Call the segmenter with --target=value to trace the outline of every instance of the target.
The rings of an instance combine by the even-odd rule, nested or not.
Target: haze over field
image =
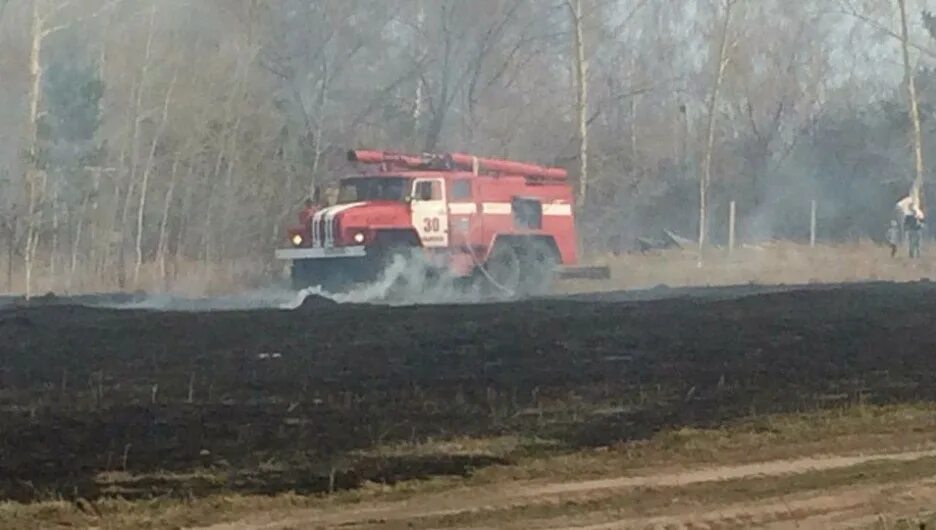
[[[24,291],[27,263],[38,291],[181,286],[192,277],[225,277],[236,283],[267,273],[272,249],[283,240],[282,229],[313,185],[328,185],[352,170],[343,159],[345,149],[356,146],[411,151],[461,151],[565,166],[578,186],[586,151],[588,189],[578,215],[588,250],[632,248],[635,236],[657,236],[663,227],[692,238],[698,233],[699,177],[708,174],[709,241],[725,242],[728,201],[737,201],[740,241],[807,237],[810,200],[817,200],[821,240],[836,242],[881,237],[895,201],[906,194],[914,174],[896,2],[864,0],[630,0],[626,1],[452,0],[263,1],[251,0],[1,0],[0,5],[0,237],[4,291]],[[918,89],[924,146],[931,146],[936,78],[931,70],[936,53],[926,1],[908,0],[909,56]],[[580,116],[585,116],[587,150],[581,145]]]
[[[921,215],[932,192],[936,118],[936,4],[927,0],[0,0],[0,530],[55,527],[124,529],[477,528],[919,528],[936,523],[935,386],[936,259],[928,244],[917,257]]]

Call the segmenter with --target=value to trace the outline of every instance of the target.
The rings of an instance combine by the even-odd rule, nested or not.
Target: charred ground
[[[665,292],[629,295],[488,305],[399,307],[335,305],[320,300],[293,311],[159,312],[102,309],[56,303],[0,309],[0,496],[19,500],[64,497],[179,495],[201,495],[222,491],[273,493],[285,491],[313,492],[355,487],[366,480],[390,482],[435,474],[459,474],[503,460],[473,456],[376,457],[362,451],[392,443],[465,435],[515,434],[558,442],[559,450],[641,439],[669,427],[714,425],[744,416],[837,406],[850,401],[887,402],[934,399],[936,285],[927,282],[804,288],[769,293],[750,288]]]

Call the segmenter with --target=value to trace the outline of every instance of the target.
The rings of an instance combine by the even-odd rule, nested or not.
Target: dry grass
[[[192,260],[184,260],[173,265],[167,277],[163,276],[160,265],[153,263],[145,264],[141,269],[139,280],[134,285],[132,265],[124,272],[125,285],[121,287],[117,270],[113,269],[104,274],[78,269],[73,276],[61,264],[55,272],[48,266],[38,268],[33,274],[33,292],[37,295],[53,292],[59,294],[78,294],[129,291],[162,292],[191,296],[204,296],[230,294],[280,281],[285,271],[281,264],[270,265],[260,260],[235,260],[221,264],[215,263],[208,264]],[[4,272],[1,292],[25,293],[25,276],[21,269],[15,269],[11,289],[6,285]]]
[[[786,242],[776,242],[740,248],[730,254],[724,249],[709,249],[700,267],[697,251],[672,250],[625,254],[620,256],[601,255],[586,259],[591,264],[609,265],[612,273],[611,281],[565,281],[560,288],[565,292],[577,292],[648,288],[663,284],[671,287],[746,284],[786,284],[831,283],[880,280],[909,281],[936,277],[936,262],[925,254],[921,260],[911,260],[903,254],[892,260],[888,248],[868,242],[854,244],[810,246]],[[169,280],[164,279],[157,264],[149,263],[142,268],[139,282],[132,286],[133,268],[126,270],[127,286],[121,290],[116,269],[103,275],[79,269],[69,283],[63,264],[59,264],[57,275],[48,267],[39,267],[34,274],[34,292],[83,293],[135,290],[192,295],[229,294],[285,279],[285,264],[256,259],[231,261],[219,264],[207,264],[191,260],[177,262]],[[11,292],[24,292],[24,277],[21,270],[15,270]]]
[[[746,419],[715,429],[684,428],[661,432],[649,440],[624,443],[619,445],[557,455],[532,442],[519,446],[529,452],[515,466],[490,468],[479,471],[471,480],[483,483],[512,479],[600,478],[609,474],[663,466],[688,466],[702,462],[709,464],[741,464],[766,460],[794,458],[806,455],[858,453],[865,451],[898,450],[915,450],[936,445],[936,404],[906,404],[894,406],[853,405],[835,409],[795,414],[773,415]]]
[[[912,518],[902,518],[895,520],[882,516],[879,521],[868,527],[868,530],[924,530],[936,528],[936,513],[929,511],[926,513],[920,514],[920,516]]]
[[[936,261],[925,252],[922,259],[911,260],[903,254],[891,259],[888,248],[868,242],[854,244],[810,246],[786,242],[777,242],[741,248],[730,254],[724,249],[711,249],[705,255],[701,265],[697,251],[670,250],[628,254],[617,256],[595,256],[592,263],[610,266],[612,277],[611,281],[591,282],[568,282],[563,289],[573,292],[647,288],[662,285],[673,287],[754,284],[772,285],[781,284],[834,283],[867,281],[914,281],[926,278],[936,278]]]
[[[103,500],[92,504],[55,500],[29,505],[0,502],[0,530],[31,529],[68,526],[74,528],[100,527],[131,530],[178,528],[235,520],[257,513],[287,513],[298,508],[316,508],[380,500],[403,499],[428,493],[497,484],[517,480],[576,480],[623,475],[646,468],[681,467],[727,463],[737,464],[772,459],[815,455],[908,450],[931,446],[936,427],[936,406],[923,404],[882,407],[858,405],[831,411],[770,416],[743,421],[717,429],[686,429],[664,432],[647,441],[559,455],[546,440],[511,438],[437,440],[422,444],[405,444],[376,448],[369,455],[432,454],[479,454],[508,457],[517,464],[481,469],[468,479],[444,478],[407,482],[392,486],[374,485],[329,496],[309,497],[287,494],[272,497],[227,495],[196,499],[160,498],[147,501]],[[928,461],[926,468],[909,465],[871,465],[848,470],[811,474],[787,480],[765,479],[737,483],[737,488],[725,490],[701,486],[680,495],[697,495],[702,500],[721,495],[728,501],[753,488],[768,496],[790,490],[830,487],[859,479],[871,481],[890,480],[935,470]],[[568,506],[574,512],[590,506]]]
[[[813,471],[773,477],[753,477],[697,483],[679,486],[670,486],[598,491],[584,496],[570,496],[554,502],[545,501],[503,506],[491,506],[479,511],[466,511],[452,515],[432,516],[406,521],[405,528],[529,528],[541,521],[554,528],[554,523],[560,521],[575,521],[575,527],[585,522],[596,524],[617,522],[619,514],[630,513],[644,518],[665,515],[681,508],[685,511],[702,510],[710,506],[752,505],[762,501],[792,496],[819,495],[840,489],[874,485],[902,484],[931,477],[936,470],[936,458],[924,458],[908,462],[870,462],[833,470]],[[791,512],[781,514],[767,513],[758,517],[758,524],[786,521],[811,514]],[[726,527],[738,528],[737,521],[725,519]],[[404,528],[402,523],[391,527]]]

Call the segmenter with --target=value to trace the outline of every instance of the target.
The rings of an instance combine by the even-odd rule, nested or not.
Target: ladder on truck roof
[[[388,168],[402,168],[410,170],[470,171],[476,175],[485,174],[522,176],[540,181],[559,183],[566,183],[569,175],[565,169],[503,159],[485,158],[459,153],[432,154],[426,153],[419,155],[380,151],[358,150],[349,150],[348,161],[369,164],[379,164]]]

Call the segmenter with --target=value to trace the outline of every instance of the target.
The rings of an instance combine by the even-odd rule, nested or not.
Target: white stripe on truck
[[[572,207],[570,204],[552,203],[544,203],[542,206],[542,214],[545,216],[572,216]],[[508,215],[512,213],[512,208],[511,203],[504,202],[490,203],[482,203],[482,211],[484,214],[503,215]]]
[[[477,213],[477,205],[474,203],[449,203],[449,213],[455,215],[468,215]]]
[[[542,212],[544,216],[572,216],[572,208],[570,204],[543,204],[542,208]]]
[[[482,213],[485,214],[504,215],[508,215],[512,213],[512,208],[510,203],[482,203]]]
[[[314,247],[334,247],[334,229],[333,222],[336,215],[346,210],[365,204],[364,202],[352,203],[328,207],[319,211],[314,215],[312,225],[312,239]],[[325,235],[324,240],[318,239],[320,232],[322,223],[325,223]]]

